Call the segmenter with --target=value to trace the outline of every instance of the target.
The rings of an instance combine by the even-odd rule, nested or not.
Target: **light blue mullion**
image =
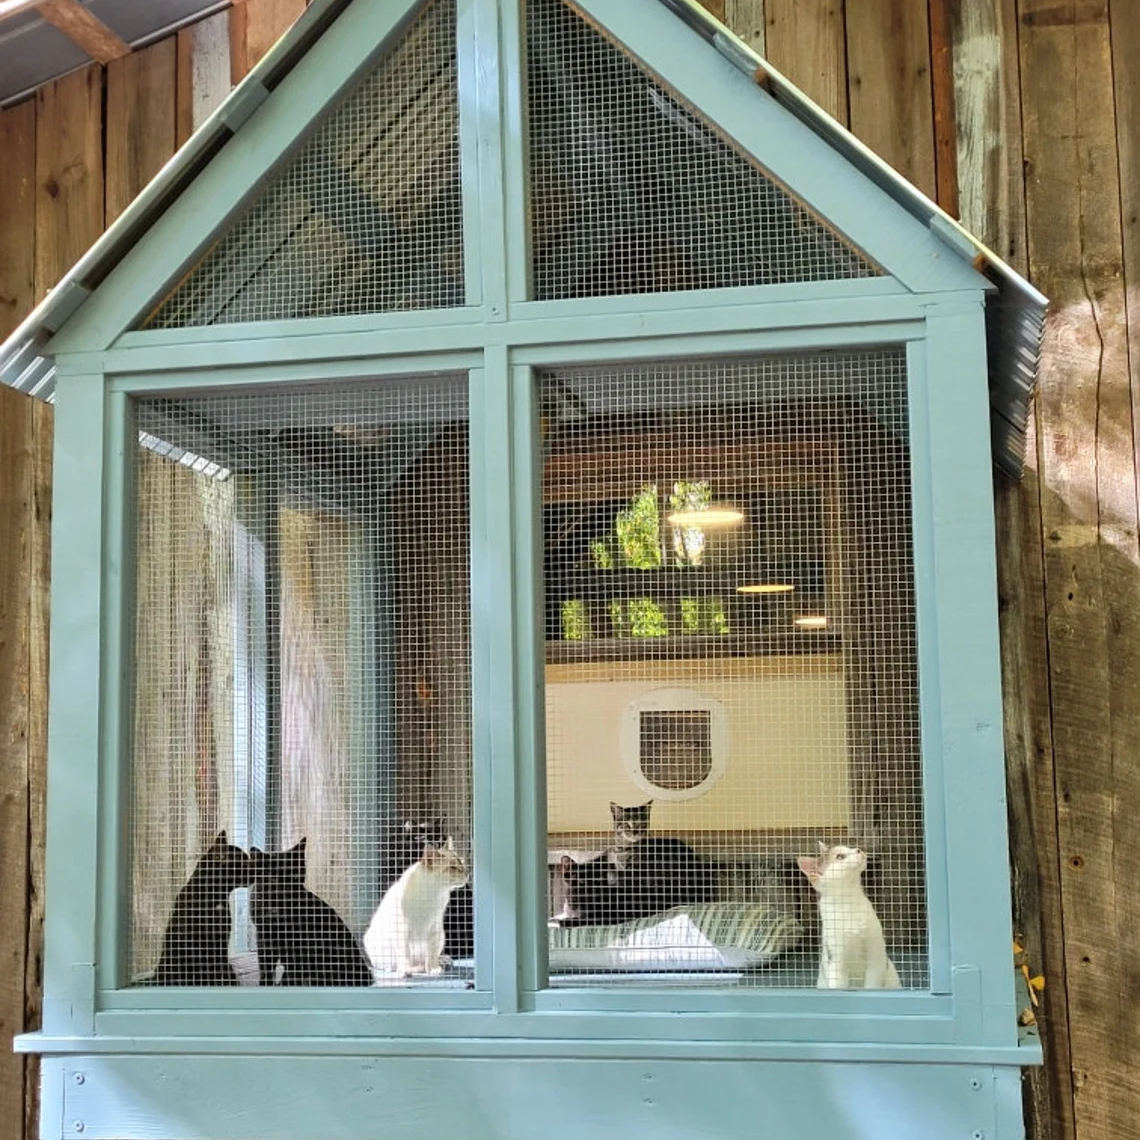
[[[127,840],[132,772],[133,698],[135,609],[136,465],[139,451],[133,402],[125,394],[109,393],[105,399],[106,455],[104,477],[105,506],[103,584],[102,718],[100,752],[101,824],[99,830],[99,890],[97,900],[98,945],[97,982],[100,989],[112,989],[126,981],[132,910],[129,869],[133,853]]]
[[[475,990],[487,994],[494,986],[495,943],[498,933],[493,921],[498,909],[494,902],[493,849],[491,825],[494,793],[492,738],[490,711],[492,696],[491,654],[487,645],[495,596],[487,572],[491,558],[487,528],[488,504],[487,492],[489,449],[484,427],[487,398],[482,367],[469,369],[469,465],[471,653],[471,715],[473,812],[472,849],[475,928]]]
[[[530,296],[530,240],[526,134],[526,101],[527,81],[525,51],[525,0],[503,0],[501,7],[500,55],[502,71],[502,133],[501,138],[504,186],[503,191],[507,209],[505,235],[507,284],[509,304],[524,301]]]
[[[490,777],[490,802],[479,829],[490,836],[490,876],[494,1006],[499,1012],[516,1013],[521,1005],[519,835],[516,829],[519,816],[517,787],[518,751],[515,616],[517,612],[515,555],[516,521],[511,508],[513,482],[511,438],[513,398],[506,349],[495,346],[487,350],[481,384],[472,386],[472,637],[474,664],[486,670],[484,682],[473,694],[473,714],[477,723],[476,739],[483,743],[482,759]],[[487,874],[481,880],[486,897]]]
[[[967,1022],[976,1015],[982,1022],[971,1038],[1000,1043],[1012,1036],[1016,1014],[1010,953],[1011,929],[1002,714],[985,333],[981,298],[973,306],[957,302],[932,305],[928,318],[924,365],[929,405],[929,469],[934,561],[932,581],[937,609],[937,663],[941,701],[940,743],[954,990],[959,1019]]]
[[[93,1030],[95,982],[99,779],[103,602],[104,468],[106,450],[103,376],[89,359],[57,358],[57,401],[54,426],[51,616],[49,694],[49,756],[47,782],[46,898],[43,998],[43,1029],[47,1033],[88,1034]]]
[[[475,81],[468,92],[461,91],[461,95],[477,125],[477,170],[480,216],[480,248],[482,260],[482,294],[485,320],[502,323],[507,317],[507,272],[506,259],[507,207],[503,181],[501,77],[499,53],[500,29],[498,0],[460,0],[464,7],[470,11],[470,22],[474,35]]]
[[[476,37],[476,0],[456,0],[456,27],[459,136],[463,229],[465,299],[466,306],[479,306],[483,296],[482,267],[482,221],[478,178],[476,174],[479,162],[479,133],[478,86],[479,56]]]
[[[513,477],[513,512],[514,598],[518,751],[517,780],[517,822],[520,910],[520,974],[523,991],[528,994],[547,985],[547,867],[544,697],[545,681],[545,619],[542,595],[542,450],[536,382],[530,367],[515,365],[511,367]]]
[[[930,465],[930,413],[925,341],[916,341],[906,345],[911,481],[911,515],[916,608],[923,815],[926,872],[928,963],[931,990],[938,995],[951,992],[951,960],[947,889],[941,734],[939,649],[935,579],[934,525]]]

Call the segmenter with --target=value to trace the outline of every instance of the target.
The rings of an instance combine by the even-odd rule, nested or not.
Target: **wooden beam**
[[[1035,283],[1052,299],[1040,377],[1039,418],[1041,506],[1063,922],[1064,984],[1068,1007],[1075,1131],[1079,1138],[1132,1136],[1140,1113],[1140,1082],[1119,1043],[1120,1011],[1135,1008],[1140,970],[1140,888],[1134,868],[1140,864],[1140,767],[1140,722],[1135,713],[1140,687],[1140,554],[1137,547],[1137,492],[1123,284],[1123,246],[1111,44],[1107,0],[1021,0],[1019,36],[1030,267]]]
[[[93,59],[102,63],[108,63],[130,53],[131,47],[111,29],[76,0],[40,0],[36,7],[43,19],[62,32]]]

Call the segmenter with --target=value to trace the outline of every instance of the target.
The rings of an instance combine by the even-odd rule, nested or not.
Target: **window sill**
[[[35,1031],[14,1037],[17,1054],[146,1056],[153,1055],[269,1056],[416,1057],[481,1058],[587,1058],[744,1061],[797,1061],[1004,1065],[1029,1066],[1042,1064],[1040,1039],[1026,1039],[1010,1045],[847,1041],[689,1041],[529,1038],[525,1037],[404,1039],[385,1037],[292,1036],[52,1035]]]

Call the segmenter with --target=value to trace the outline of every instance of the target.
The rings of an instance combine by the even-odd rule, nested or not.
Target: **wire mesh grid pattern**
[[[464,985],[472,966],[469,533],[466,376],[434,376],[355,385],[138,400],[141,432],[169,445],[167,457],[143,442],[136,460],[136,615],[130,832],[132,881],[130,981],[158,985],[396,985],[438,977],[437,984]],[[190,468],[178,459],[188,451],[206,464]]]
[[[456,70],[455,0],[435,0],[426,6],[377,68],[349,94],[149,319],[145,327],[162,328],[458,306],[464,303],[462,212],[460,188]]]
[[[668,978],[752,985],[894,986],[928,985],[906,385],[903,351],[887,350],[542,371],[536,377],[546,427],[543,490],[550,969],[555,984],[579,984],[600,973],[659,984]]]
[[[881,271],[826,226],[635,60],[593,27],[566,0],[526,0],[527,19],[532,296],[537,300],[878,276]]]

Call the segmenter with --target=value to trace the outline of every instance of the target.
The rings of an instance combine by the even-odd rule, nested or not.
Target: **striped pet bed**
[[[804,933],[799,921],[782,908],[764,904],[710,903],[680,907],[621,924],[604,926],[552,927],[549,932],[549,966],[552,970],[589,969],[684,970],[703,969],[744,969],[766,964],[799,943]]]

